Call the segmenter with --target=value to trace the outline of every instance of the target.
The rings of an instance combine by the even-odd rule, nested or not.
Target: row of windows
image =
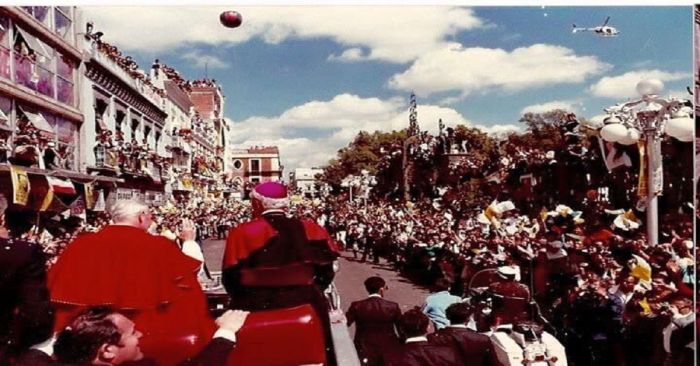
[[[22,85],[41,94],[75,107],[75,89],[74,77],[76,65],[62,54],[15,24],[11,24],[10,20],[4,16],[0,16],[0,77],[11,80],[17,84]]]
[[[0,125],[5,125],[10,130],[16,132],[16,121],[23,116],[27,117],[34,126],[52,135],[60,151],[67,151],[71,152],[71,163],[75,163],[76,156],[75,155],[76,144],[78,137],[78,129],[76,124],[69,120],[46,111],[40,111],[27,105],[23,105],[19,102],[13,99],[2,96],[0,96]]]
[[[262,170],[261,169],[260,163],[261,165],[260,159],[250,159],[250,171],[254,173],[258,173]],[[243,169],[243,162],[239,159],[237,159],[233,161],[233,165],[234,169],[239,170]]]
[[[73,20],[72,7],[68,6],[59,6],[55,7],[45,6],[21,6],[22,9],[40,22],[50,30],[54,32],[71,44],[74,44],[73,33]]]

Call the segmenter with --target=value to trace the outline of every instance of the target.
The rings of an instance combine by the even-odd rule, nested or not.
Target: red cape
[[[264,218],[257,218],[252,221],[239,225],[230,231],[227,238],[225,251],[223,261],[222,269],[228,268],[247,258],[253,252],[261,248],[272,238],[279,234]],[[311,241],[326,241],[330,249],[334,252],[338,252],[339,250],[325,229],[312,220],[305,219],[300,221],[302,221],[305,231],[307,239]]]
[[[109,305],[123,312],[135,322],[137,329],[144,333],[144,346],[151,340],[164,338],[157,343],[168,343],[169,338],[189,337],[192,350],[182,349],[183,355],[195,352],[209,340],[215,327],[208,313],[207,301],[196,278],[199,262],[183,254],[175,244],[164,237],[151,235],[137,228],[116,225],[107,227],[100,232],[79,236],[65,249],[49,272],[48,283],[52,301],[57,305],[56,318],[56,329],[62,329],[75,313],[87,306]],[[148,346],[143,351],[148,355]]]

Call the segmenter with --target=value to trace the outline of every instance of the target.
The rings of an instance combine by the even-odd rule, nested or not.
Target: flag
[[[12,182],[13,192],[13,203],[20,205],[26,205],[28,201],[31,188],[30,183],[27,172],[22,168],[11,165],[10,169]]]
[[[69,180],[62,179],[50,176],[45,176],[49,184],[50,189],[52,189],[55,193],[62,194],[71,195],[75,195],[77,192],[73,183]]]
[[[620,166],[624,166],[631,167],[632,165],[630,157],[624,152],[618,156],[618,150],[613,142],[605,142],[600,138],[598,138],[599,145],[601,152],[606,167],[609,172],[616,168]],[[607,146],[608,152],[605,151]]]
[[[95,211],[105,211],[106,207],[106,204],[104,194],[104,190],[99,190],[98,197],[96,201],[92,210]]]

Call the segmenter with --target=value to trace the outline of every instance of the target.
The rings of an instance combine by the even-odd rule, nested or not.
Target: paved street
[[[340,262],[340,270],[336,277],[336,285],[340,294],[343,311],[347,309],[351,302],[367,296],[363,283],[366,278],[376,275],[382,277],[387,281],[389,288],[386,298],[400,304],[401,310],[405,311],[417,305],[421,305],[429,292],[425,289],[415,285],[400,276],[383,261],[378,265],[371,263],[362,263],[352,258],[352,253],[344,252]],[[224,241],[218,240],[206,240],[203,246],[204,253],[207,265],[211,271],[220,271],[224,247]]]

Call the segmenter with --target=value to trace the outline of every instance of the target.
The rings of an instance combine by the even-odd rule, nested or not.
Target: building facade
[[[153,84],[148,76],[130,56],[122,55],[117,47],[101,40],[101,35],[93,31],[92,26],[88,25],[78,41],[82,46],[85,73],[81,90],[81,96],[84,102],[81,109],[85,120],[80,132],[82,141],[81,167],[94,175],[113,176],[121,178],[114,190],[109,191],[107,199],[110,203],[119,199],[139,198],[149,204],[160,205],[165,201],[166,186],[170,187],[170,152],[165,148],[171,144],[170,137],[166,132],[166,90]]]
[[[76,7],[66,6],[0,7],[0,185],[4,194],[12,198],[18,209],[43,211],[55,206],[60,209],[60,203],[52,199],[53,184],[60,180],[73,191],[78,192],[102,185],[112,187],[118,178],[88,175],[82,163],[85,152],[85,140],[81,130],[85,125],[85,119],[82,109],[89,102],[82,98],[81,87],[85,70],[79,35],[82,30],[80,13]],[[17,190],[26,192],[26,199],[18,199]],[[22,186],[18,181],[24,181],[26,186]]]
[[[222,192],[228,192],[227,177],[225,173],[225,163],[226,137],[229,127],[226,120],[223,116],[224,104],[224,98],[220,87],[215,80],[204,79],[192,82],[191,87],[190,98],[194,107],[194,115],[192,119],[192,149],[193,153],[192,170],[196,190],[202,195],[216,195]]]
[[[310,197],[316,197],[320,192],[320,187],[318,184],[317,176],[323,174],[323,169],[319,168],[297,168],[292,172],[290,172],[290,186],[297,191],[298,194]]]
[[[231,160],[231,172],[230,174],[234,190],[241,191],[246,187],[259,183],[273,181],[281,181],[284,167],[280,164],[280,158],[279,149],[275,146],[267,146],[265,147],[253,147],[245,149],[231,149],[229,156]]]
[[[116,200],[137,198],[158,206],[172,193],[207,195],[228,190],[226,183],[226,137],[230,128],[224,116],[224,98],[220,86],[213,80],[186,81],[179,73],[156,60],[148,71],[141,69],[134,59],[103,40],[103,33],[96,30],[92,23],[83,23],[80,8],[35,6],[31,7],[0,7],[0,183],[4,194],[11,195],[20,173],[28,183],[26,193],[38,196],[24,204],[43,207],[42,198],[50,189],[49,174],[55,180],[65,180],[76,188],[77,193],[90,191],[83,197],[89,209],[95,200],[94,192],[98,190],[108,204]]]

